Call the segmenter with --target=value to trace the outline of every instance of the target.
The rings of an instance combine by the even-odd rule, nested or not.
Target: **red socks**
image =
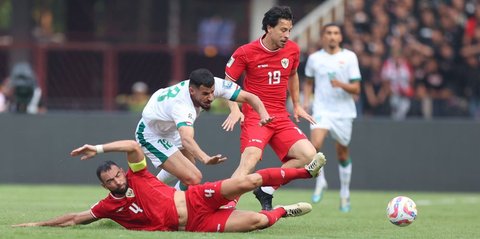
[[[269,168],[260,170],[256,171],[256,173],[260,174],[263,182],[261,186],[278,186],[283,185],[289,182],[294,179],[307,178],[311,178],[311,175],[303,168]]]
[[[276,223],[280,218],[286,214],[286,210],[280,207],[275,209],[268,211],[263,210],[259,212],[267,216],[269,222],[268,227],[269,227]]]

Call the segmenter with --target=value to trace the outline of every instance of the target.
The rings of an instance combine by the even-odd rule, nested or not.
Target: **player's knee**
[[[267,216],[263,214],[259,213],[256,213],[255,216],[252,217],[252,224],[254,227],[253,231],[254,230],[263,229],[269,227],[269,220]]]
[[[198,172],[192,172],[188,174],[181,180],[184,184],[189,185],[196,185],[201,183],[202,179],[202,175],[199,170]]]
[[[313,148],[309,150],[305,150],[302,155],[298,158],[300,162],[301,163],[297,166],[300,168],[304,166],[306,164],[310,163],[316,154],[318,152]]]
[[[242,155],[242,160],[241,160],[243,164],[244,165],[250,169],[253,170],[256,165],[260,159],[261,155],[260,156],[257,152],[245,151]]]
[[[258,174],[250,174],[238,179],[240,180],[239,181],[238,186],[242,191],[249,191],[254,189],[262,185],[262,179],[260,175]]]

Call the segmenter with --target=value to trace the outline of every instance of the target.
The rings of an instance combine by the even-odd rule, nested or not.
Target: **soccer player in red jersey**
[[[101,182],[103,187],[110,191],[108,196],[94,205],[88,210],[77,213],[71,213],[50,220],[13,225],[17,227],[40,226],[53,226],[62,227],[90,223],[103,218],[108,218],[131,230],[164,231],[223,232],[239,232],[250,231],[270,227],[282,217],[302,216],[312,210],[311,204],[303,203],[277,207],[273,210],[257,212],[232,209],[220,209],[221,206],[244,193],[262,185],[283,185],[294,179],[317,177],[320,169],[326,162],[324,157],[317,157],[302,169],[284,168],[272,168],[260,170],[255,173],[240,177],[192,186],[186,191],[177,191],[160,181],[148,171],[144,153],[137,142],[130,140],[123,140],[101,145],[85,145],[72,151],[71,156],[81,156],[81,160],[90,159],[99,153],[108,152],[126,152],[129,168],[127,173],[113,162],[108,161],[98,167],[97,175]]]
[[[297,71],[300,53],[298,45],[288,39],[292,28],[293,15],[290,8],[285,6],[276,6],[266,12],[262,21],[262,29],[266,32],[262,37],[237,49],[230,58],[225,68],[226,78],[236,82],[245,71],[243,86],[245,90],[258,96],[264,104],[268,112],[274,119],[270,124],[263,127],[258,126],[259,115],[255,112],[249,104],[242,104],[242,113],[236,104],[229,103],[231,112],[222,125],[224,129],[228,131],[232,130],[237,121],[242,121],[241,128],[241,162],[232,176],[233,178],[246,175],[252,172],[258,162],[262,157],[263,150],[269,143],[283,164],[282,168],[300,168],[309,162],[316,154],[315,148],[304,134],[290,118],[286,105],[287,95],[287,89],[293,102],[293,116],[298,123],[301,116],[313,124],[315,120],[302,107],[299,101],[299,79]],[[276,188],[268,187],[255,189],[254,194],[260,202],[263,210],[271,210],[273,194]],[[228,206],[233,206],[231,202]]]

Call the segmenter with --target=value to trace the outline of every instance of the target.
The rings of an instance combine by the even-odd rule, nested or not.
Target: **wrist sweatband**
[[[105,153],[104,152],[104,150],[103,145],[97,145],[95,146],[97,154]]]

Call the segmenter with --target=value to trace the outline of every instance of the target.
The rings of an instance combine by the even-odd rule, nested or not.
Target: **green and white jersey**
[[[149,131],[163,138],[174,138],[178,128],[182,126],[193,126],[194,122],[199,115],[202,107],[195,107],[191,99],[189,88],[189,80],[185,80],[175,85],[165,88],[160,89],[153,94],[149,100],[143,111],[141,120]],[[235,101],[242,89],[234,82],[215,77],[215,84],[214,97]]]
[[[331,79],[336,79],[342,82],[348,83],[352,81],[357,81],[361,80],[361,76],[359,68],[358,61],[356,54],[350,50],[344,49],[332,55],[322,49],[310,55],[308,58],[305,69],[305,76],[315,79],[314,99],[312,109],[312,113],[314,117],[327,116],[337,118],[356,118],[356,112],[355,103],[352,95],[340,88],[333,88],[330,82]]]

